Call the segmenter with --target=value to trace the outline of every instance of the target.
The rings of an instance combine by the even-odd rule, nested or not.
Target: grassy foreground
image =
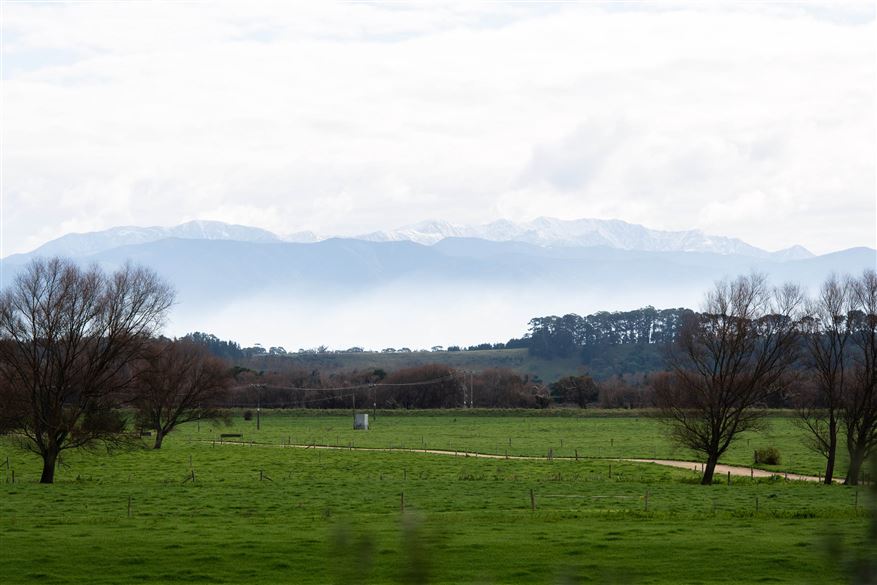
[[[113,454],[70,454],[54,486],[38,485],[39,461],[0,442],[0,463],[8,456],[17,481],[0,488],[0,563],[3,583],[390,583],[555,583],[578,582],[666,583],[763,582],[812,583],[844,582],[847,560],[867,552],[865,494],[852,488],[780,481],[736,479],[730,485],[698,486],[696,473],[650,465],[613,462],[602,460],[494,460],[460,456],[289,448],[281,446],[284,438],[319,428],[344,442],[348,417],[265,415],[256,438],[255,423],[238,420],[231,429],[192,425],[168,438],[162,451],[145,449]],[[573,419],[462,416],[458,413],[429,417],[385,417],[370,432],[348,432],[357,445],[398,441],[416,427],[431,441],[471,442],[472,448],[511,435],[513,448],[537,454],[544,450],[543,435],[561,434],[575,440]],[[635,419],[600,419],[626,450],[656,439]],[[217,432],[241,432],[258,442],[253,446],[212,443]]]

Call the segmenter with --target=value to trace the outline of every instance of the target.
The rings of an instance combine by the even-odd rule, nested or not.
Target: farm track
[[[716,477],[729,474],[733,476],[748,476],[756,478],[767,478],[775,476],[781,476],[788,480],[799,481],[821,481],[820,477],[775,471],[770,471],[754,468],[717,464],[715,471]],[[620,459],[619,460],[631,462],[650,463],[685,469],[690,469],[694,471],[700,471],[702,464],[690,461],[669,460],[659,459],[634,459]]]
[[[286,448],[353,451],[390,452],[419,453],[461,457],[468,457],[486,459],[544,461],[549,457],[540,456],[505,455],[464,451],[458,451],[431,449],[362,447],[308,444],[275,444],[233,441],[224,441],[217,444],[222,445],[251,446]],[[822,481],[819,477],[799,474],[764,470],[756,468],[718,464],[715,470],[717,476],[728,475],[740,477],[767,478],[775,476],[780,476],[793,481]],[[702,469],[702,463],[691,461],[643,458],[602,458],[582,457],[581,461],[621,461],[639,463],[649,463],[683,469],[687,469],[697,472]],[[552,460],[565,461],[578,461],[572,457],[552,457]]]

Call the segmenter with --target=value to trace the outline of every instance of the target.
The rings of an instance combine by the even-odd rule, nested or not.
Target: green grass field
[[[371,429],[366,433],[352,430],[352,415],[332,411],[278,412],[262,418],[258,432],[255,417],[249,422],[236,415],[233,427],[190,426],[177,436],[185,440],[210,440],[222,433],[241,433],[246,442],[285,444],[309,444],[384,448],[429,449],[476,452],[505,455],[547,456],[550,449],[554,457],[607,458],[653,458],[698,460],[695,454],[674,445],[668,438],[665,426],[646,412],[616,410],[500,411],[485,410],[381,412],[371,416]],[[778,412],[763,421],[763,430],[743,434],[721,461],[728,464],[748,466],[753,464],[753,450],[774,445],[782,455],[781,466],[759,465],[762,469],[815,475],[824,471],[824,460],[805,446],[804,435],[789,412]],[[847,460],[841,453],[838,472],[845,472]]]
[[[270,414],[262,417],[258,432],[253,421],[236,420],[231,428],[192,424],[167,438],[163,450],[138,449],[116,453],[69,453],[54,486],[38,485],[40,463],[34,456],[11,448],[8,437],[0,445],[0,463],[8,457],[17,482],[2,484],[0,506],[0,576],[2,583],[532,583],[738,583],[745,582],[838,583],[846,581],[848,562],[868,551],[866,493],[851,487],[741,478],[708,487],[697,485],[697,473],[645,464],[612,462],[584,457],[668,456],[673,452],[653,419],[495,416],[453,413],[379,416],[369,432],[350,430],[350,416]],[[511,453],[564,456],[579,448],[581,460],[505,460],[399,452],[300,449],[281,446],[291,438],[293,442],[353,443],[357,446],[453,448],[504,453],[511,437]],[[754,435],[749,442],[768,440],[794,459],[790,470],[813,471],[817,461],[795,450],[790,420],[772,419],[771,436]],[[254,445],[213,444],[218,432],[240,432]],[[745,442],[728,460],[748,457]]]

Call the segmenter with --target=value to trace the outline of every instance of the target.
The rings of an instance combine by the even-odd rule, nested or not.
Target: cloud
[[[3,155],[4,254],[27,250],[67,231],[99,229],[121,224],[173,224],[197,217],[253,223],[282,233],[308,229],[334,233],[359,233],[436,217],[462,222],[485,222],[504,216],[615,217],[665,229],[701,228],[773,249],[800,243],[819,251],[875,243],[874,10],[859,4],[508,4],[212,3],[134,3],[8,4],[4,6]]]

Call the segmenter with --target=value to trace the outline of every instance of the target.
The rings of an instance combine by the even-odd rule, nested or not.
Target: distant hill
[[[551,383],[562,377],[590,371],[585,363],[578,357],[562,359],[547,359],[531,356],[526,349],[506,349],[500,350],[457,351],[419,351],[408,353],[387,353],[373,352],[351,353],[307,353],[284,356],[265,356],[250,358],[242,362],[254,369],[268,371],[290,367],[298,367],[316,370],[326,374],[356,370],[361,371],[380,369],[390,373],[405,368],[439,363],[463,371],[469,370],[478,371],[494,368],[505,368],[531,378],[535,377],[545,383]],[[594,373],[601,379],[612,375],[609,369],[601,365],[601,371]]]
[[[316,370],[326,374],[356,370],[363,371],[378,369],[391,372],[406,368],[431,364],[443,364],[459,370],[481,371],[494,368],[504,368],[549,384],[563,377],[586,373],[600,381],[617,375],[646,373],[665,369],[664,353],[666,349],[664,345],[620,345],[616,346],[602,346],[592,351],[576,354],[570,357],[549,359],[531,355],[527,349],[478,350],[464,351],[419,351],[407,353],[347,352],[289,354],[285,356],[259,356],[239,361],[254,369],[268,371],[290,367],[298,367]]]

